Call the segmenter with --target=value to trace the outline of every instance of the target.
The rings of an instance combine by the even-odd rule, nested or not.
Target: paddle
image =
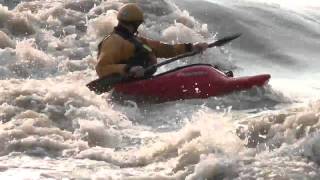
[[[87,86],[90,90],[95,92],[95,93],[99,94],[110,91],[116,84],[132,80],[132,78],[124,77],[120,75],[116,74],[105,77],[100,78],[89,83]],[[155,68],[158,68],[162,66],[176,61],[183,58],[193,56],[200,53],[201,52],[195,51],[187,53],[186,53],[172,58],[160,63],[150,66],[146,68],[146,72],[151,70]],[[241,36],[241,34],[233,34],[235,35],[225,37],[214,42],[209,44],[208,46],[209,48],[214,47],[218,47],[230,42],[231,41]]]
[[[147,68],[146,67],[146,71],[150,70],[154,68],[158,68],[162,66],[176,61],[183,58],[193,56],[200,53],[201,52],[193,51],[195,52],[191,52],[187,53],[174,57],[170,59],[157,64],[151,66]],[[217,47],[221,46],[241,36],[241,34],[239,33],[234,35],[225,37],[221,39],[209,44],[208,47],[208,48]]]

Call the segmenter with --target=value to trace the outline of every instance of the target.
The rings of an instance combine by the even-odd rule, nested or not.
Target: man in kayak
[[[189,52],[196,51],[201,52],[208,48],[208,43],[199,43],[193,44],[189,43],[185,44],[177,44],[171,45],[138,36],[138,28],[144,20],[143,12],[135,3],[130,3],[121,7],[117,16],[118,22],[119,22],[112,33],[104,38],[98,46],[98,63],[96,66],[96,71],[99,77],[100,78],[115,74],[119,74],[123,76],[135,78],[141,78],[147,76],[151,76],[157,69],[147,72],[144,70],[149,66],[157,63],[157,58],[167,58],[172,57]]]

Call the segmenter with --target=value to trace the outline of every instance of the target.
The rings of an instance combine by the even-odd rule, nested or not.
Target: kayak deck
[[[268,83],[270,76],[269,74],[265,74],[253,76],[237,77],[229,77],[219,70],[214,68],[212,65],[204,64],[194,64],[174,69],[147,79],[133,81],[116,85],[113,92],[127,96],[143,99],[154,100],[158,102],[181,100],[182,99],[192,99],[207,98],[213,96],[221,96],[236,91],[249,89],[255,86],[262,86]]]

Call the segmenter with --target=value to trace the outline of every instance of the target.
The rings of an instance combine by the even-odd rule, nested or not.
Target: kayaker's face
[[[143,22],[138,21],[140,22],[134,22],[130,23],[130,25],[133,29],[134,32],[132,33],[136,33],[137,32],[139,27],[142,23]]]

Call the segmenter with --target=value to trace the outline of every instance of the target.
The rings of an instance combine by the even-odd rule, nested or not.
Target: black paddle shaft
[[[95,92],[95,93],[99,94],[110,91],[113,87],[115,85],[122,82],[129,81],[131,80],[127,77],[124,77],[120,75],[110,75],[112,76],[103,77],[95,80],[91,82],[86,85],[90,90]],[[146,68],[146,71],[149,71],[155,68],[158,68],[162,66],[173,62],[183,58],[193,56],[200,53],[201,52],[195,51],[187,53],[186,53],[172,58],[163,62],[150,66]],[[209,44],[208,46],[209,48],[214,47],[218,47],[230,42],[231,41],[241,36],[241,34],[233,34],[235,35],[225,37],[214,42]]]
[[[154,68],[158,68],[162,66],[176,61],[183,58],[193,56],[200,53],[201,52],[194,51],[192,52],[186,53],[172,58],[163,62],[153,65],[147,68],[146,67],[146,71],[150,70]],[[208,48],[217,47],[224,45],[237,38],[241,36],[241,34],[239,33],[237,34],[233,34],[235,35],[225,37],[214,42],[209,44],[208,47]]]

